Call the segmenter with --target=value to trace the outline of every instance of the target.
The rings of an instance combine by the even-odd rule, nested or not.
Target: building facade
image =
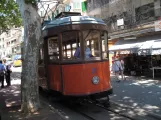
[[[63,0],[63,2],[57,6],[56,4],[49,9],[51,10],[48,10],[46,17],[45,15],[45,20],[54,20],[57,15],[62,12],[78,12],[82,14],[80,15],[88,15],[86,14],[87,8],[87,0]],[[43,8],[42,11],[39,11],[40,16],[44,16],[46,11],[45,12]]]
[[[21,43],[23,40],[23,28],[13,28],[11,29],[7,32],[3,32],[0,36],[0,59],[5,58],[3,57],[7,57],[12,58],[14,55],[21,54]]]
[[[130,36],[128,35],[122,35],[119,33],[123,33],[128,32],[125,30],[129,30],[134,31],[131,29],[138,28],[139,31],[139,28],[140,26],[144,26],[143,29],[146,27],[147,29],[147,25],[148,23],[148,27],[153,27],[154,29],[154,21],[159,20],[161,15],[160,8],[161,4],[160,0],[117,0],[99,0],[101,1],[93,0],[87,0],[87,12],[89,16],[93,16],[96,17],[101,18],[105,21],[108,26],[109,31],[111,40],[116,38]]]
[[[92,16],[103,19],[106,23],[108,28],[109,35],[109,39],[108,43],[110,52],[110,58],[113,56],[113,52],[117,52],[122,56],[125,58],[129,58],[127,61],[128,66],[131,67],[129,71],[137,70],[141,73],[143,73],[143,70],[147,70],[147,72],[151,68],[155,66],[159,66],[159,65],[161,61],[160,56],[161,58],[161,46],[158,45],[161,44],[161,37],[160,33],[161,29],[161,0],[98,0],[87,0],[87,15]],[[112,60],[110,59],[110,61],[111,62]]]

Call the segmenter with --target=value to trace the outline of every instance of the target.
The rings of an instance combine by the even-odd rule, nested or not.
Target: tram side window
[[[51,37],[53,38],[49,38],[48,41],[48,49],[49,61],[52,62],[60,60],[59,59],[59,50],[58,37]]]
[[[80,37],[81,39],[80,34],[80,32],[78,31],[72,31],[68,32],[64,32],[62,35],[62,49],[63,55],[62,53],[63,57],[63,60],[76,60],[80,59],[80,52],[81,52],[80,48],[81,50],[80,45]]]
[[[108,39],[107,32],[101,32],[101,36],[102,46],[102,55],[103,59],[108,59],[108,54],[109,56],[108,51]]]
[[[85,42],[85,48],[84,52],[85,56],[85,60],[101,60],[101,55],[100,42],[101,44],[100,39],[100,31],[94,30],[85,30],[87,31],[83,31],[83,39]]]

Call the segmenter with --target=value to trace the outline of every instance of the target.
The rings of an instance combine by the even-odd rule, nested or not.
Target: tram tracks
[[[134,109],[124,106],[120,106],[115,104],[111,102],[110,101],[110,105],[111,106],[107,107],[102,104],[98,103],[96,105],[95,101],[94,103],[90,101],[88,103],[92,104],[98,107],[111,112],[111,113],[115,113],[113,114],[120,116],[125,119],[125,118],[129,120],[160,120],[159,118],[155,117],[154,117],[150,115],[146,112],[142,110],[139,111],[138,109]],[[88,104],[84,104],[84,106],[88,106]],[[120,118],[119,120],[121,120]]]
[[[66,102],[60,100],[59,102],[59,100],[55,100],[55,98],[50,96],[50,95],[45,94],[40,96],[43,97],[43,100],[50,105],[47,106],[52,106],[51,108],[58,111],[62,111],[64,112],[60,112],[58,113],[62,115],[60,116],[64,116],[63,118],[66,120],[80,120],[78,119],[83,120],[112,120],[112,117],[113,118],[117,118],[118,119],[113,119],[113,120],[129,120],[129,119],[124,118],[126,117],[122,117],[119,115],[111,113],[113,112],[108,112],[108,111],[98,107],[98,106],[91,104],[86,103],[88,104],[81,103],[79,104],[72,104],[66,101]],[[73,114],[68,114],[72,112],[67,111],[64,109],[69,109],[71,111],[73,111]],[[76,112],[78,117],[79,118],[73,117],[72,117]],[[66,119],[66,116],[70,116],[71,117],[67,117],[70,119]],[[80,119],[81,118],[83,119]]]
[[[89,120],[112,120],[110,119],[117,120],[133,120],[131,119],[126,116],[121,115],[117,113],[115,113],[106,109],[103,108],[103,109],[96,105],[92,104],[85,104],[81,103],[79,104],[62,104],[65,106],[69,108],[73,111],[78,113],[79,114],[80,114],[85,117]]]
[[[143,114],[143,112],[148,116],[156,119],[157,120],[161,120],[161,115],[150,112],[143,109],[139,107],[134,107],[127,105],[118,103],[118,102],[111,101],[111,105],[112,103],[113,105],[121,107],[127,109],[134,110],[136,112],[142,112]]]
[[[131,117],[132,116],[126,115],[124,114],[119,112],[119,110],[118,112],[116,108],[116,110],[110,107],[104,107],[103,105],[99,104],[96,105],[102,108],[112,112],[119,115],[129,119],[132,120],[136,120]]]
[[[112,102],[110,102],[110,107],[106,107],[101,104],[95,104],[98,106],[102,108],[112,112],[119,115],[129,119],[132,120],[161,120],[155,117],[153,117],[146,112],[145,111],[132,108],[116,104]]]
[[[95,118],[87,114],[82,111],[80,111],[80,110],[75,108],[75,107],[67,105],[66,104],[67,107],[76,112],[79,114],[80,114],[89,120],[97,120]]]
[[[107,107],[100,103],[96,103],[91,101],[84,102],[80,102],[79,104],[72,103],[72,104],[66,101],[67,102],[63,102],[58,100],[54,101],[55,100],[52,100],[56,98],[52,97],[49,95],[50,97],[45,100],[50,103],[55,109],[55,105],[58,106],[57,109],[59,109],[63,111],[64,108],[67,108],[76,113],[80,116],[86,120],[112,120],[110,119],[117,120],[160,120],[151,117],[146,113],[143,111],[138,111],[134,109],[126,107],[127,106],[120,106],[115,104],[111,102],[110,105],[110,107]],[[60,105],[63,105],[63,107],[59,108],[59,104]],[[67,119],[70,120],[76,120],[74,119]]]

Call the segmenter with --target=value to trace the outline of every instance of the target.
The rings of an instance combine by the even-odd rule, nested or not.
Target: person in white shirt
[[[121,64],[121,63],[118,58],[115,58],[115,59],[112,65],[112,70],[115,74],[118,80],[119,83],[120,81],[119,76],[120,72],[123,80],[123,73],[122,75],[123,68]]]

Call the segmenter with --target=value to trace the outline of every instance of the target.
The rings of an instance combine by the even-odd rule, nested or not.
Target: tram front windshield
[[[58,40],[59,39],[55,39],[53,43],[57,45],[53,45],[56,47],[54,51],[55,51],[61,55],[63,55],[60,57],[57,56],[59,54],[52,54],[52,57],[49,54],[49,57],[50,61],[60,61],[59,58],[62,58],[62,62],[69,61],[69,62],[83,61],[94,61],[107,60],[107,33],[102,31],[94,30],[87,30],[83,31],[73,31],[63,32],[62,35],[62,43],[60,43],[60,44],[62,48],[62,53],[59,53]],[[56,59],[51,59],[50,58],[54,58],[56,57]],[[49,41],[48,44],[50,44]]]

